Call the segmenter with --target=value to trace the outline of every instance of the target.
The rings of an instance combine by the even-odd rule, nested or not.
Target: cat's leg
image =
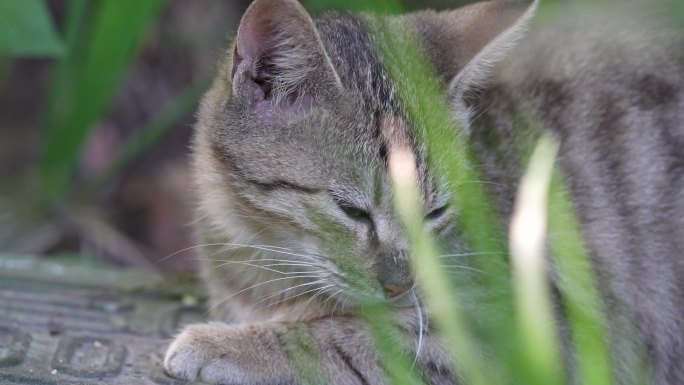
[[[165,369],[172,376],[189,380],[200,380],[213,384],[240,384],[251,385],[321,383],[338,385],[357,384],[379,385],[385,383],[370,334],[362,323],[352,318],[336,317],[302,322],[274,322],[238,325],[215,323],[191,325],[184,330],[169,347],[164,362]],[[426,374],[433,384],[445,384],[452,383],[446,367],[446,353],[432,337],[427,336],[420,355],[422,363],[426,366]],[[414,342],[406,332],[407,349]]]

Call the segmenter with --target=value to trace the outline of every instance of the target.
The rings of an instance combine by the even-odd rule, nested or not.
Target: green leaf
[[[21,55],[40,56],[60,56],[63,52],[63,44],[56,33],[53,23],[43,1],[37,0],[1,0],[0,5],[0,55],[15,56]]]
[[[85,33],[87,39],[70,52],[67,58],[72,64],[59,76],[71,81],[57,81],[53,84],[58,88],[51,93],[51,104],[47,109],[53,114],[47,118],[40,170],[40,178],[47,197],[54,202],[61,201],[68,187],[83,143],[90,131],[106,111],[146,29],[154,19],[164,4],[164,0],[104,0],[98,3],[89,29]]]

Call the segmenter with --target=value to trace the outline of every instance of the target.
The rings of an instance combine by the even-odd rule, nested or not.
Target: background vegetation
[[[143,266],[185,270],[193,266],[183,254],[159,266],[153,266],[154,261],[189,245],[187,224],[190,220],[185,161],[196,103],[213,74],[214,66],[234,31],[249,0],[187,2],[182,0],[122,1],[100,0],[3,0],[0,4],[0,215],[0,250],[81,259],[85,263],[113,263],[126,266]],[[408,0],[402,5],[407,8],[455,6],[463,2],[442,0],[426,1]],[[354,5],[334,0],[304,2],[314,12]],[[373,2],[357,2],[367,9],[374,6]]]
[[[121,0],[1,0],[0,11],[0,250],[79,260],[83,263],[186,270],[193,268],[179,256],[160,267],[154,262],[189,245],[187,224],[190,220],[185,159],[193,110],[213,71],[213,66],[249,1]],[[470,384],[565,383],[558,347],[557,330],[553,329],[539,250],[516,249],[516,239],[501,238],[489,221],[460,222],[474,249],[513,254],[512,274],[497,264],[476,266],[490,277],[507,277],[503,279],[455,282],[442,274],[438,248],[419,224],[409,226],[414,254],[422,256],[418,277],[424,284],[424,300],[433,307],[436,326],[449,342],[460,371]],[[573,339],[579,353],[577,363],[582,384],[612,383],[601,312],[579,233],[560,176],[550,167],[530,168],[528,196],[541,198],[519,208],[520,216],[540,216],[544,235],[548,207],[551,211],[548,225],[555,234],[551,246],[571,288],[583,288],[578,295],[566,297]],[[463,137],[437,129],[447,117],[435,87],[426,86],[422,95],[404,95],[415,108],[409,113],[421,118],[431,151],[462,151],[440,171],[454,179],[476,180]],[[392,345],[384,310],[369,310],[368,317],[394,384],[421,382],[410,360]],[[445,0],[415,1],[308,0],[304,2],[313,13],[332,8],[399,11],[423,7],[453,8],[466,2]],[[468,296],[483,292],[500,292],[503,287],[509,295],[495,303],[498,318],[461,306]],[[393,70],[415,73],[402,88],[429,76],[429,67],[420,58],[392,62]],[[487,211],[486,195],[470,186],[459,185],[455,195],[468,197],[461,205]],[[404,193],[398,196],[397,206],[407,218],[415,218],[411,178],[397,184]],[[530,164],[552,165],[555,146],[552,140],[542,137]],[[388,49],[403,53],[415,48],[398,41],[388,41]],[[484,366],[483,339],[488,341],[487,354],[498,364]],[[551,5],[568,1],[545,2],[542,14],[552,14]],[[673,2],[673,9],[682,10],[681,2]]]

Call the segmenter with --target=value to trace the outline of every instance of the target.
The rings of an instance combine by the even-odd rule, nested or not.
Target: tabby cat
[[[532,115],[561,142],[559,160],[590,252],[609,319],[624,315],[636,327],[635,337],[622,332],[618,337],[637,340],[648,358],[653,384],[684,384],[684,44],[677,34],[639,20],[573,19],[528,29],[537,1],[491,0],[444,12],[427,11],[392,17],[332,12],[313,19],[296,0],[255,0],[243,16],[236,38],[201,105],[193,145],[194,182],[198,198],[196,233],[201,246],[202,271],[217,322],[187,326],[169,347],[163,365],[171,376],[217,384],[293,384],[303,382],[292,341],[304,339],[319,361],[316,366],[331,384],[386,384],[370,334],[358,314],[359,303],[370,301],[388,303],[405,342],[432,384],[451,384],[459,381],[443,345],[427,326],[427,312],[415,287],[404,226],[394,206],[387,161],[401,145],[413,150],[426,226],[456,253],[465,252],[454,218],[459,215],[445,183],[430,170],[424,149],[396,89],[396,74],[390,75],[377,44],[382,40],[371,26],[383,19],[390,28],[413,31],[437,73],[456,128],[466,131],[498,209],[505,219],[510,213],[520,175],[518,124],[521,110]],[[630,383],[630,352],[615,351],[616,382]]]

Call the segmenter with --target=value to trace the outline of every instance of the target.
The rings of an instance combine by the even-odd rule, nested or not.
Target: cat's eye
[[[340,209],[349,217],[356,220],[370,220],[370,213],[362,209],[342,203],[338,203]]]
[[[439,218],[446,213],[447,209],[448,209],[448,205],[443,205],[431,211],[426,215],[425,219],[429,221],[438,219]]]

